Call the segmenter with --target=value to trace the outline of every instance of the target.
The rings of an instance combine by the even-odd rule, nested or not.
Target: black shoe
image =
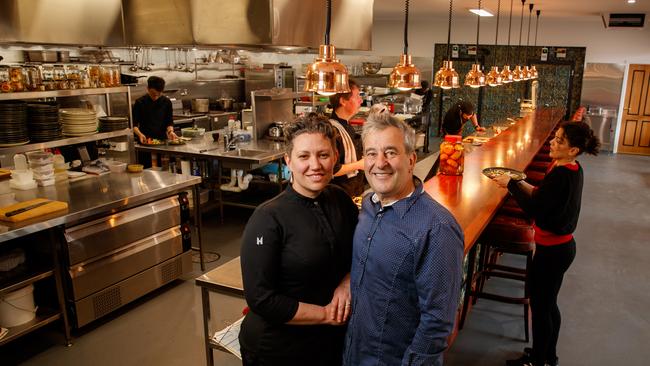
[[[559,366],[559,359],[556,357],[553,361],[546,360],[545,366]],[[523,351],[524,355],[530,358],[532,354],[532,348],[530,347],[525,347]]]

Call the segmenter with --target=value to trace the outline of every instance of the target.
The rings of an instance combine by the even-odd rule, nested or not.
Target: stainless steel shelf
[[[0,297],[1,297],[8,293],[21,288],[29,285],[43,279],[53,276],[53,270],[49,270],[44,272],[37,274],[27,278],[3,288],[0,288]]]
[[[128,86],[120,86],[122,87],[99,88],[83,89],[61,90],[46,91],[24,92],[4,93],[0,93],[0,100],[36,99],[41,98],[66,97],[88,95],[107,94],[124,93],[128,92],[129,88]]]
[[[128,128],[126,129],[109,132],[98,133],[86,136],[65,138],[60,140],[51,141],[40,143],[29,144],[12,147],[0,148],[0,154],[12,154],[20,153],[42,149],[51,148],[68,145],[72,145],[99,140],[132,135],[132,130]]]
[[[54,310],[48,309],[39,308],[37,312],[36,317],[32,320],[24,324],[14,327],[9,328],[9,333],[5,337],[0,340],[0,346],[1,346],[21,336],[39,328],[55,321],[61,318],[61,313]]]

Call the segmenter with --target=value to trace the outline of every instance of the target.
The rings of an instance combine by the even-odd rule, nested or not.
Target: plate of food
[[[502,167],[490,167],[482,170],[483,174],[489,178],[492,179],[505,174],[509,176],[513,180],[518,181],[526,179],[526,174],[520,171],[508,168]]]
[[[146,146],[155,146],[164,145],[166,141],[152,138],[147,138],[145,142],[146,143],[140,143],[141,145]]]
[[[180,139],[176,139],[174,140],[169,140],[167,141],[168,145],[183,145],[187,143],[184,140]]]

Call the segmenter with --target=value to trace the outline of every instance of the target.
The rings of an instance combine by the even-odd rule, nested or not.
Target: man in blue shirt
[[[343,364],[349,366],[380,365],[442,365],[448,337],[452,330],[459,301],[464,244],[462,231],[452,214],[423,191],[423,183],[412,175],[416,160],[414,130],[387,113],[370,117],[364,126],[362,138],[364,146],[365,175],[374,192],[365,196],[354,238],[351,276],[352,312],[346,336]]]

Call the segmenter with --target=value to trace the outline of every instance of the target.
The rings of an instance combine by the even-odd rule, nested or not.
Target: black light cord
[[[495,44],[495,48],[498,44],[499,24],[500,16],[500,4],[501,0],[498,0],[497,11],[496,27]],[[496,53],[496,48],[495,51]]]
[[[527,0],[522,0],[521,14],[520,21],[520,32],[519,37],[518,52],[518,56],[520,60],[521,58],[521,43],[522,39],[523,21],[524,8],[525,2]]]
[[[526,63],[527,63],[527,58],[529,45],[530,35],[530,30],[532,15],[532,11],[534,7],[534,5],[535,4],[531,3],[529,5],[529,15],[528,28],[527,41],[525,49],[524,58],[523,62]]]
[[[405,55],[408,54],[408,23],[409,11],[409,0],[405,0],[405,14],[404,35],[404,52],[403,52]]]
[[[479,16],[478,14],[477,17],[477,29],[476,44],[475,63],[476,64],[478,64],[478,53],[480,25],[480,21],[481,15],[480,17],[481,7],[481,0],[479,0],[478,3]]]
[[[514,0],[511,0],[510,9],[509,19],[508,38],[508,43],[506,60],[506,64],[509,64],[510,49],[511,39],[511,34],[512,16],[513,4]]]
[[[537,43],[537,37],[538,31],[539,19],[541,12],[541,10],[537,10],[536,13],[537,18],[536,19],[535,39],[534,43],[534,47],[536,47]]]
[[[450,0],[449,12],[448,29],[447,48],[447,60],[449,61],[451,58],[450,37],[451,33],[452,13],[453,5],[453,0]]]
[[[328,45],[330,44],[330,37],[331,17],[331,0],[327,0],[326,4],[327,8],[326,26],[325,39],[325,44]]]

